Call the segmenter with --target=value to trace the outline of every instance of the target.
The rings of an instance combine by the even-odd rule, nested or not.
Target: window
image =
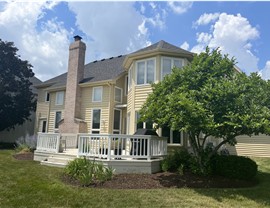
[[[61,92],[56,92],[56,103],[54,104],[59,105],[63,105],[64,101],[64,91],[59,91]]]
[[[182,144],[182,139],[183,135],[182,132],[176,131],[174,131],[167,126],[166,126],[162,128],[162,137],[167,137],[168,141],[167,139],[168,144]]]
[[[45,96],[45,102],[49,102],[50,100],[50,93],[46,91]]]
[[[93,109],[92,114],[92,134],[98,134],[100,133],[100,129],[101,113],[101,109]]]
[[[145,84],[149,84],[155,81],[155,60],[153,59],[149,59],[151,60],[139,61],[137,63],[137,85]]]
[[[128,82],[128,76],[125,76],[125,96],[127,96],[128,92],[128,84],[129,80]]]
[[[138,122],[140,118],[140,116],[139,112],[136,111],[135,114],[136,112],[136,130],[140,128],[151,129],[153,129],[153,122],[149,121],[143,122],[139,121],[141,122]]]
[[[113,134],[120,134],[121,130],[121,110],[119,110],[115,109],[114,112],[114,117],[113,130]]]
[[[42,122],[42,133],[45,133],[46,131],[47,122],[48,121],[44,120]]]
[[[131,66],[128,72],[128,92],[131,88],[132,84],[132,73],[131,69],[132,71],[132,66]]]
[[[103,87],[93,87],[93,91],[92,100],[94,102],[102,102],[102,95]]]
[[[182,59],[172,58],[167,57],[163,57],[161,63],[161,80],[163,80],[163,79],[166,75],[171,74],[172,68],[177,67],[177,68],[181,68],[183,66],[182,61]]]
[[[58,129],[59,125],[59,123],[61,120],[61,116],[62,112],[61,111],[57,111],[55,114],[55,129]]]
[[[115,102],[123,103],[122,102],[122,89],[121,88],[115,87]]]

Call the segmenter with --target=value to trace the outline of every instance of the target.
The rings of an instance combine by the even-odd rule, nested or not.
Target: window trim
[[[125,78],[125,88],[124,92],[125,90],[124,96],[127,96],[128,92],[128,84],[129,80],[128,79],[128,75],[126,75]]]
[[[117,134],[120,134],[122,130],[122,110],[120,109],[114,108],[114,112],[116,111],[119,111],[120,113],[120,118],[119,127],[119,131],[118,129],[114,129],[114,125],[115,113],[114,113],[113,122],[113,132],[117,132],[115,131],[120,132]]]
[[[180,143],[173,143],[173,131],[174,130],[170,129],[170,142],[166,144],[174,146],[172,145],[176,145],[175,146],[177,145],[180,146],[178,145],[183,146],[183,139],[184,135],[182,130],[180,133]],[[161,127],[161,137],[162,135],[162,130],[163,130]]]
[[[55,111],[54,125],[54,129],[56,130],[59,129],[59,123],[57,127],[56,128],[56,124],[60,122],[62,119],[62,111]],[[59,113],[60,113],[60,119],[57,123],[56,120],[56,114]]]
[[[45,91],[45,102],[50,102],[50,93],[47,91]]]
[[[114,101],[118,103],[122,103],[123,98],[122,100],[123,94],[123,89],[119,87],[115,86],[115,90],[114,94],[115,92],[114,97]],[[116,98],[116,89],[119,89],[120,91],[120,101],[117,101]]]
[[[100,134],[101,128],[101,122],[102,118],[101,120],[102,113],[102,109],[100,108],[94,108],[92,109],[91,124],[91,133],[92,135],[94,131],[98,132],[100,132],[96,134]],[[100,123],[99,129],[97,129],[93,128],[94,114],[94,110],[100,110],[100,119],[99,123]]]
[[[92,92],[92,102],[98,103],[96,102],[102,102],[103,98],[102,100],[103,96],[103,86],[99,86],[97,87],[93,87]],[[101,89],[101,97],[100,95],[101,99],[99,100],[94,100],[95,96],[94,97],[95,93],[95,90],[97,89]]]
[[[136,66],[135,64],[136,70],[135,78],[136,78],[135,82],[136,86],[147,85],[151,85],[151,83],[147,83],[147,61],[149,61],[153,60],[154,62],[154,79],[152,83],[155,83],[156,81],[156,57],[151,57],[153,58],[149,58],[136,61]],[[137,83],[138,79],[138,63],[141,63],[139,62],[144,62],[144,67],[145,65],[144,72],[144,82],[143,84],[139,84]]]
[[[64,95],[65,97],[64,92],[65,91],[57,91],[56,94],[55,101],[55,105],[59,105],[57,106],[62,105],[64,104]],[[61,94],[63,94],[63,95],[62,99],[60,103],[58,103],[58,96]]]
[[[160,70],[160,80],[162,81],[164,79],[163,72],[163,59],[170,59],[171,61],[171,72],[174,66],[173,64],[174,60],[178,60],[181,61],[182,65],[183,68],[184,64],[184,60],[183,58],[179,58],[173,57],[162,56],[161,58],[160,65],[161,63]]]

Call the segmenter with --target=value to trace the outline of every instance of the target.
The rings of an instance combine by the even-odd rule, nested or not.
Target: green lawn
[[[256,158],[260,171],[258,175],[258,179],[260,183],[257,187],[245,189],[169,189],[145,190],[112,190],[75,187],[63,184],[59,178],[64,169],[41,166],[38,162],[30,161],[17,161],[11,156],[15,151],[7,150],[0,150],[0,208],[9,207],[77,207],[197,207],[253,207],[270,207],[270,159]]]

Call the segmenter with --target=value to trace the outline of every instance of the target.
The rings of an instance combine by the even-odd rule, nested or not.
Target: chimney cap
[[[83,38],[78,35],[77,35],[75,36],[74,37],[75,42],[76,41],[79,41]]]

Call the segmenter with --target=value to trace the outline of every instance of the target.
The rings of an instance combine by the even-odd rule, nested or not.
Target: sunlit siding
[[[247,156],[262,157],[270,157],[270,136],[264,135],[260,135],[256,136],[251,136],[253,137],[245,136],[241,136],[237,137],[237,143],[235,147],[233,146],[227,145],[227,148],[230,152],[232,154]]]
[[[57,110],[50,111],[49,116],[48,128],[48,132],[52,133],[55,132],[55,117],[56,111],[61,111],[61,119],[65,118],[64,117],[64,109],[60,110],[59,109]]]
[[[148,96],[152,91],[152,89],[151,85],[144,85],[140,86],[136,86],[135,89],[135,96],[134,101],[135,107],[134,105],[135,110],[137,110],[141,109],[142,106],[145,102]]]
[[[82,93],[81,112],[81,117],[87,124],[87,128],[89,134],[91,130],[92,118],[92,109],[101,109],[101,126],[100,133],[108,133],[109,115],[109,105],[110,95],[110,87],[106,85],[103,85],[102,102],[92,102],[92,95],[93,87],[82,88]]]

